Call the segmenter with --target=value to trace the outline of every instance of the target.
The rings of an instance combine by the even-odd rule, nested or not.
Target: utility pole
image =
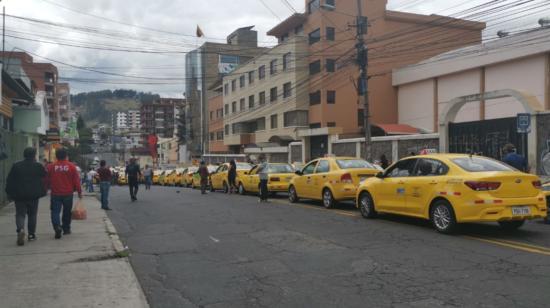
[[[3,18],[2,22],[3,24],[2,31],[2,64],[4,64],[5,50],[5,6],[3,6]]]
[[[357,59],[360,71],[358,86],[358,97],[363,100],[363,107],[365,142],[365,159],[370,162],[372,162],[372,151],[371,130],[370,123],[369,102],[368,79],[367,69],[368,67],[368,49],[365,43],[364,36],[367,32],[368,26],[368,18],[362,15],[362,0],[357,0],[357,4],[358,14],[356,23],[357,35],[357,41],[356,45],[357,53]]]

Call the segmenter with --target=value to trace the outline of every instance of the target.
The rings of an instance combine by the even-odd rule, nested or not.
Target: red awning
[[[406,135],[419,134],[420,132],[418,129],[406,124],[378,124],[374,125],[377,126],[381,129],[387,134],[385,135]]]

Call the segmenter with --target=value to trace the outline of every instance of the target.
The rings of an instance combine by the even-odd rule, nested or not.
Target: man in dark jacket
[[[201,190],[201,194],[206,194],[206,186],[207,188],[209,172],[205,162],[203,161],[201,161],[198,171],[200,178]]]
[[[35,160],[36,153],[36,149],[28,147],[24,151],[24,160],[16,163],[12,167],[7,177],[6,192],[10,199],[15,200],[16,215],[17,245],[22,246],[25,242],[25,229],[24,227],[26,216],[28,220],[28,240],[31,241],[35,240],[37,215],[39,198],[46,196],[46,189],[44,185],[44,180],[46,175],[46,171],[42,165]]]
[[[130,163],[126,168],[125,173],[128,180],[129,189],[130,191],[131,201],[137,201],[137,195],[139,187],[139,178],[141,174],[140,166],[136,163],[136,159],[132,158],[131,160],[130,158]]]

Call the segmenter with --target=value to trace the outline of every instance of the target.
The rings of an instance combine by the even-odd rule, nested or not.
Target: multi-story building
[[[184,108],[186,104],[186,100],[177,98],[162,98],[148,104],[142,104],[140,111],[141,129],[142,135],[145,136],[152,134],[156,135],[160,138],[170,138],[174,137],[175,129],[177,125],[176,120],[176,110],[179,109]]]
[[[69,122],[70,118],[70,88],[68,83],[57,83],[57,91],[59,102],[58,100],[59,108],[59,128],[61,132],[67,131],[67,126]]]
[[[363,106],[357,93],[359,70],[356,64],[356,29],[348,26],[356,24],[357,4],[356,0],[305,0],[306,12],[302,14],[296,13],[271,29],[267,34],[277,37],[279,42],[278,51],[301,42],[306,45],[305,51],[289,57],[305,61],[304,68],[296,74],[291,71],[287,74],[282,69],[285,52],[272,52],[270,60],[263,55],[245,64],[243,69],[238,71],[244,77],[245,85],[241,89],[241,77],[237,77],[234,87],[230,79],[227,99],[228,105],[225,130],[232,136],[224,136],[224,144],[250,143],[249,147],[258,147],[258,143],[277,140],[282,146],[292,139],[301,141],[305,160],[325,155],[329,150],[329,136],[360,136],[364,128]],[[387,0],[363,1],[362,13],[370,22],[365,40],[369,48],[368,74],[369,78],[369,108],[371,125],[394,124],[398,122],[397,91],[392,85],[391,72],[395,68],[414,63],[449,50],[479,43],[486,24],[433,15],[429,16],[386,10]],[[276,109],[267,104],[263,107],[247,108],[249,90],[259,97],[261,91],[254,91],[261,82],[251,87],[246,85],[246,71],[258,71],[263,64],[269,85],[264,97],[269,101],[275,96]],[[292,126],[284,116],[288,111],[295,111]],[[288,75],[295,75],[289,85],[279,84]],[[271,126],[271,115],[277,124]],[[274,111],[282,108],[282,113]]]
[[[129,110],[127,113],[127,125],[128,129],[135,131],[135,130],[139,130],[141,127],[141,114],[140,110]]]
[[[208,148],[210,154],[224,154],[229,152],[229,147],[224,144],[224,123],[223,116],[224,118],[223,101],[223,88],[221,82],[216,86],[217,95],[210,98],[208,102],[208,119],[209,123],[208,127],[209,137],[209,144]]]
[[[220,43],[206,42],[199,48],[186,54],[186,97],[188,104],[186,109],[187,143],[187,147],[192,156],[198,156],[208,151],[209,142],[208,141],[209,133],[208,129],[209,121],[208,114],[209,110],[208,105],[209,100],[218,94],[212,86],[220,80],[220,78],[229,73],[240,64],[244,63],[262,52],[266,49],[257,46],[257,31],[252,30],[253,27],[245,27],[236,30],[227,37],[227,43]]]
[[[113,113],[112,118],[112,126],[114,130],[118,133],[125,132],[128,128],[128,113],[118,111],[120,112]]]

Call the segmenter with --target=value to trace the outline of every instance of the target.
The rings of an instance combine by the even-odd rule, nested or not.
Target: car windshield
[[[238,163],[236,164],[237,166],[237,170],[250,170],[252,166],[250,164],[246,163]]]
[[[216,171],[218,167],[216,166],[211,166],[213,165],[207,167],[209,173],[212,173]]]
[[[376,169],[373,165],[368,162],[364,160],[358,159],[348,159],[344,160],[336,160],[336,161],[338,165],[341,169],[356,169],[361,168]]]
[[[198,167],[191,167],[188,169],[188,173],[193,173],[197,171],[198,169]]]
[[[461,157],[452,159],[453,163],[454,163],[464,170],[470,172],[481,172],[504,171],[516,171],[511,167],[498,161],[492,159],[480,157]]]
[[[293,173],[294,171],[294,170],[290,165],[286,164],[270,164],[268,167],[268,173]]]

